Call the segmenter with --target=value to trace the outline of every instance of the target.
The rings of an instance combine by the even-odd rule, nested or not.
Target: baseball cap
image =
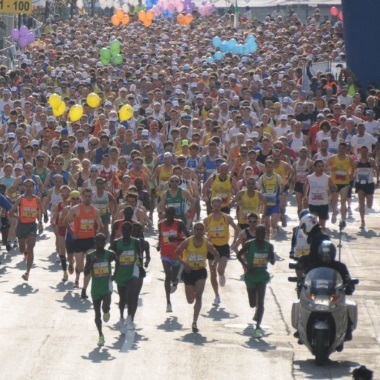
[[[163,157],[166,158],[172,158],[172,154],[169,152],[165,152]]]
[[[56,120],[54,116],[50,116],[47,118],[47,122],[55,122]]]
[[[22,164],[16,164],[14,167],[15,171],[16,169],[23,170],[23,168]]]
[[[8,138],[11,139],[15,139],[16,135],[15,137],[15,133],[8,133]]]
[[[253,132],[251,135],[252,138],[259,138],[259,133],[257,132]]]
[[[35,139],[33,140],[32,140],[30,144],[33,146],[34,145],[39,145],[39,142]]]
[[[321,113],[320,112],[317,116],[317,120],[319,118],[324,118],[324,115]]]
[[[189,140],[185,139],[187,140],[182,140],[182,146],[189,146]]]
[[[185,105],[184,108],[184,110],[191,110],[191,106],[189,105]]]
[[[63,128],[61,126],[57,126],[55,129],[55,133],[56,132],[60,133],[61,132]]]
[[[281,116],[280,114],[279,120],[284,121],[288,120],[287,119],[287,115],[283,114]]]
[[[142,136],[148,136],[149,135],[149,131],[145,129],[143,130],[142,131]]]
[[[68,135],[68,130],[66,129],[62,129],[61,132],[61,134]]]

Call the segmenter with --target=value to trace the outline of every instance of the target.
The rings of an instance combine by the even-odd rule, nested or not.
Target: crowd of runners
[[[295,196],[298,212],[307,208],[319,218],[319,223],[324,230],[339,219],[343,227],[353,212],[351,201],[354,191],[358,196],[360,228],[365,229],[365,211],[373,207],[373,195],[379,179],[379,157],[380,111],[378,90],[358,88],[353,73],[343,68],[338,76],[325,72],[313,72],[313,63],[329,60],[338,61],[345,57],[341,22],[322,17],[317,9],[304,23],[294,14],[277,10],[260,22],[251,11],[235,30],[231,14],[197,17],[190,27],[179,26],[174,19],[161,19],[148,28],[136,21],[122,28],[112,27],[109,18],[78,16],[67,22],[59,21],[47,24],[37,46],[20,52],[17,69],[0,66],[0,200],[3,244],[9,252],[22,252],[26,261],[25,281],[32,280],[31,272],[37,235],[50,225],[54,232],[56,249],[62,268],[62,281],[71,281],[85,299],[91,278],[91,290],[100,345],[104,344],[102,324],[110,319],[112,281],[118,288],[121,333],[133,329],[138,297],[151,259],[150,245],[143,237],[158,228],[157,244],[165,275],[166,312],[172,312],[171,295],[177,288],[179,279],[184,280],[187,302],[194,305],[193,332],[199,331],[197,325],[208,268],[216,307],[221,303],[219,288],[226,285],[226,269],[231,252],[236,252],[245,270],[245,279],[251,307],[257,306],[255,335],[260,338],[265,286],[269,279],[267,265],[276,261],[270,240],[286,238],[280,231],[287,228],[286,208],[290,196]],[[209,59],[215,52],[212,41],[215,36],[243,42],[248,34],[255,35],[259,51],[247,57],[228,53],[219,61]],[[105,67],[99,60],[99,50],[116,38],[122,43],[123,65]],[[49,104],[49,96],[58,93],[67,105],[65,113],[57,118]],[[75,104],[82,104],[85,112],[78,122],[71,122],[68,110]],[[127,121],[119,121],[118,111],[125,103],[133,107],[133,116]],[[91,108],[86,99],[91,92],[102,98],[99,107]],[[304,65],[310,82],[309,88],[303,89]],[[307,255],[306,242],[300,249]]]

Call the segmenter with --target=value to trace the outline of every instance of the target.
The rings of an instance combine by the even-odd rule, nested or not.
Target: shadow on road
[[[117,350],[125,353],[131,350],[136,350],[140,348],[140,343],[143,342],[148,341],[149,339],[135,331],[130,331],[123,335],[119,335],[118,339],[109,347],[112,349]]]
[[[264,331],[264,336],[261,338],[255,338],[253,337],[254,329],[254,324],[250,324],[241,332],[236,333],[242,336],[249,337],[249,340],[244,343],[243,346],[249,348],[255,349],[262,352],[266,352],[277,349],[277,346],[266,341],[266,338],[270,337],[273,334]]]
[[[232,314],[224,310],[226,309],[223,308],[213,307],[206,313],[208,314],[201,314],[206,318],[211,318],[215,321],[221,321],[224,319],[233,319],[239,316],[236,314]]]
[[[99,363],[116,359],[114,356],[110,355],[110,354],[107,348],[96,347],[93,351],[91,351],[87,356],[81,355],[82,359],[89,360],[94,363]]]
[[[183,325],[178,322],[178,318],[176,317],[168,317],[163,324],[157,325],[157,328],[163,330],[167,332],[171,332],[178,331],[182,329]]]
[[[22,297],[30,294],[34,294],[40,291],[38,290],[40,289],[34,289],[33,287],[26,283],[22,283],[24,284],[17,285],[17,286],[13,288],[13,292],[9,292],[15,294],[16,294]]]
[[[76,310],[82,313],[88,312],[91,307],[91,303],[88,299],[84,300],[81,299],[79,293],[73,293],[75,292],[69,290],[65,295],[64,295],[62,300],[56,300],[56,302],[61,303],[63,308],[67,309],[68,310]]]
[[[325,365],[321,366],[316,366],[314,359],[308,359],[306,360],[297,360],[293,362],[294,367],[296,372],[302,373],[302,377],[306,379],[332,379],[345,378],[350,377],[352,370],[360,365],[359,363],[350,361],[337,361],[329,360]]]
[[[214,340],[208,340],[208,338],[204,336],[200,333],[188,333],[181,337],[176,339],[178,341],[187,343],[191,343],[198,346],[203,346],[206,344],[208,344],[216,342],[218,340],[212,339]]]

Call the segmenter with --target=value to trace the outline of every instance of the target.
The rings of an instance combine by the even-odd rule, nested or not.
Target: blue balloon
[[[151,0],[147,0],[146,3],[146,9],[148,10],[152,8],[153,6],[153,4]]]
[[[206,60],[206,62],[210,64],[213,63],[214,63],[214,58],[212,57],[208,57]]]
[[[223,41],[220,46],[220,51],[223,52],[227,52],[229,50],[227,44],[227,42]]]
[[[214,54],[214,59],[218,61],[222,60],[224,56],[225,55],[221,52],[219,51]]]
[[[227,44],[230,51],[231,50],[237,45],[237,43],[236,39],[233,38],[229,40]]]
[[[222,42],[220,38],[220,37],[217,36],[213,38],[213,45],[215,48],[219,48]]]
[[[256,42],[255,36],[251,35],[249,35],[246,39],[246,43],[248,44],[254,42]]]

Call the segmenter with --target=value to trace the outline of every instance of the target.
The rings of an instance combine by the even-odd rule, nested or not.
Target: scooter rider
[[[291,243],[291,249],[289,254],[290,258],[298,260],[300,257],[308,255],[310,252],[310,244],[307,240],[307,234],[306,236],[299,225],[293,228],[293,233]],[[308,209],[300,210],[299,217],[300,220],[306,215],[310,214],[310,211]]]

